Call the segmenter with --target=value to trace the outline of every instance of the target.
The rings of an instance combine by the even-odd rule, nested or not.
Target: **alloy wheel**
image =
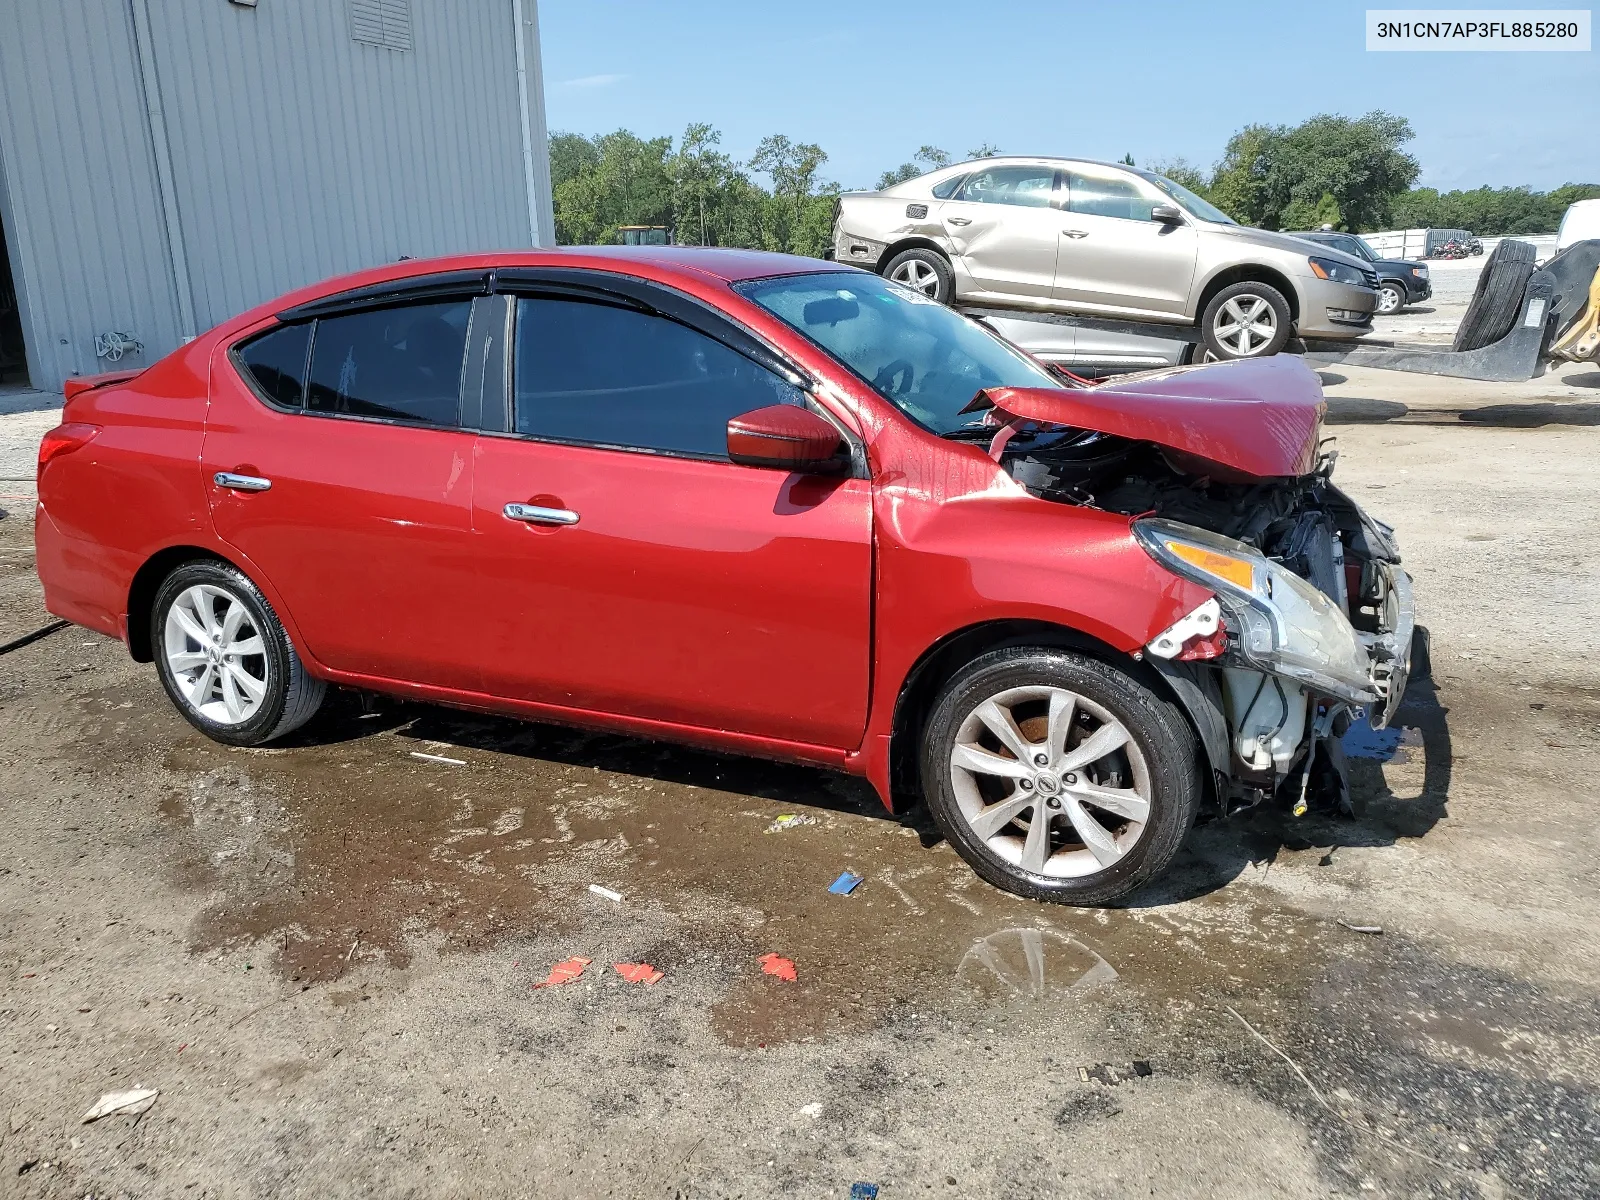
[[[1238,357],[1249,357],[1272,340],[1277,330],[1277,317],[1268,301],[1262,297],[1247,294],[1232,297],[1218,310],[1213,323],[1213,330],[1217,341]]]
[[[1384,287],[1379,290],[1377,311],[1381,314],[1388,314],[1399,310],[1402,306],[1402,298],[1397,289],[1390,287]]]
[[[950,757],[951,782],[959,810],[976,837],[1001,859],[1032,874],[1061,878],[1092,875],[1115,865],[1141,840],[1151,817],[1152,784],[1145,757],[1121,720],[1089,698],[1059,686],[1028,686],[1005,690],[976,705],[960,725]]]
[[[939,279],[933,267],[925,262],[911,257],[899,265],[888,275],[891,280],[918,291],[932,298],[938,299]]]
[[[267,698],[270,668],[262,635],[245,603],[223,588],[199,583],[182,591],[169,606],[164,625],[164,653],[176,687],[190,706],[207,719],[222,725],[239,725],[254,716]]]

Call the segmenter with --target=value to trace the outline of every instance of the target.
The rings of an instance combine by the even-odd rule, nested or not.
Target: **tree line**
[[[679,243],[755,248],[818,256],[829,244],[837,184],[822,177],[828,154],[818,145],[777,133],[762,139],[749,159],[740,162],[721,148],[721,133],[709,124],[695,123],[680,137],[641,138],[627,129],[592,137],[556,132],[549,140],[557,239],[564,244],[606,244],[620,241],[619,226],[667,226]],[[1191,189],[1243,224],[1274,230],[1314,229],[1324,224],[1355,232],[1418,226],[1464,228],[1482,236],[1553,232],[1570,202],[1600,196],[1600,185],[1572,183],[1545,193],[1521,186],[1444,192],[1415,186],[1421,164],[1403,148],[1415,136],[1407,119],[1376,110],[1357,119],[1322,113],[1295,126],[1251,124],[1231,137],[1220,160],[1207,172],[1180,158],[1145,165]],[[875,185],[881,189],[949,164],[953,158],[940,148],[924,144],[907,161],[883,171]],[[994,156],[999,147],[988,142],[967,152],[968,160]]]
[[[1296,126],[1250,125],[1233,136],[1209,174],[1180,159],[1150,164],[1151,168],[1194,190],[1242,223],[1268,229],[1291,230],[1315,229],[1326,223],[1351,232],[1417,227],[1463,228],[1484,237],[1554,232],[1568,205],[1577,200],[1600,197],[1600,185],[1570,183],[1545,193],[1525,186],[1448,191],[1414,187],[1421,165],[1402,148],[1415,136],[1407,119],[1376,110],[1357,119],[1322,113]]]

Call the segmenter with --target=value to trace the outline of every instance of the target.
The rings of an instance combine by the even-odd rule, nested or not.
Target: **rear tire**
[[[1264,357],[1281,352],[1293,331],[1289,304],[1281,292],[1269,284],[1253,281],[1246,281],[1225,287],[1206,305],[1200,323],[1203,345],[1219,361]]]
[[[979,876],[1000,889],[1028,898],[1073,905],[1104,905],[1125,899],[1168,869],[1194,820],[1203,792],[1197,742],[1188,721],[1173,704],[1115,666],[1079,654],[1044,648],[1009,648],[983,655],[965,667],[945,686],[925,726],[921,751],[922,786],[931,812],[945,836]]]
[[[954,295],[954,275],[949,262],[939,252],[925,248],[911,248],[896,255],[884,266],[883,275],[887,278],[919,292],[943,304],[949,304]]]
[[[283,736],[302,726],[316,713],[326,694],[326,682],[309,674],[266,598],[242,572],[223,562],[204,560],[178,566],[161,584],[152,607],[150,643],[163,687],[178,710],[191,724],[214,740],[230,745],[255,746]]]

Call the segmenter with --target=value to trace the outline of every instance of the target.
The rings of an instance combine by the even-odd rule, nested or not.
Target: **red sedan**
[[[1080,904],[1118,900],[1167,869],[1196,815],[1278,795],[1292,804],[1339,791],[1337,736],[1362,707],[1381,725],[1401,698],[1412,636],[1409,590],[1391,535],[1333,486],[1318,444],[1323,403],[1315,375],[1291,357],[1177,371],[1075,390],[979,324],[871,273],[812,260],[740,251],[645,248],[482,255],[400,263],[314,286],[226,322],[143,372],[78,379],[40,452],[36,558],[50,612],[123,640],[193,725],[218,741],[249,746],[285,735],[313,717],[329,684],[840,768],[867,776],[887,804],[924,797],[949,840],[987,881],[1026,896]]]

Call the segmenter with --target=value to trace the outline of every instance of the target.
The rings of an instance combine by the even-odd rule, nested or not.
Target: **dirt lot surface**
[[[1599,788],[1600,370],[1540,383],[1497,389],[1354,370],[1328,370],[1341,482],[1400,533],[1433,645],[1434,675],[1409,691],[1393,756],[1355,762],[1363,818],[1340,822],[1258,810],[1198,829],[1173,876],[1126,908],[1088,912],[1023,903],[981,885],[917,813],[889,819],[861,784],[825,773],[393,703],[371,712],[340,696],[300,736],[271,750],[229,750],[197,735],[117,643],[67,628],[0,659],[0,1197],[847,1196],[854,1180],[877,1183],[882,1197],[1600,1196]],[[32,568],[28,472],[3,469],[0,530],[0,643],[48,623]],[[0,466],[26,462],[49,416],[0,417]],[[147,1113],[79,1123],[100,1095],[143,1085],[160,1091]],[[535,990],[554,963],[575,955],[593,960],[576,984]],[[647,961],[665,973],[655,987],[623,982],[613,963]],[[795,983],[764,975],[757,957],[774,951],[798,965]],[[866,879],[849,898],[825,890],[847,867]],[[767,832],[784,813],[810,821]]]

